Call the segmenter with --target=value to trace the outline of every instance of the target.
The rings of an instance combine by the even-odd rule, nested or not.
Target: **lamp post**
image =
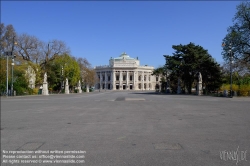
[[[47,49],[48,47],[47,53],[45,53],[45,60],[44,58],[45,62],[44,60],[44,66],[43,67],[45,73],[46,71],[46,67],[49,57],[50,51],[49,47],[50,49],[50,43],[51,43],[53,42],[48,42]]]
[[[14,59],[16,56],[15,57],[13,50],[14,52],[14,45],[18,44],[14,41],[15,37],[14,35],[13,39],[12,52],[12,64],[11,62],[12,68],[12,75],[11,88],[11,95],[14,96],[13,85],[13,74],[14,68],[13,70],[14,64]]]
[[[62,94],[63,86],[64,86],[63,83],[63,79],[64,69],[62,65],[61,70],[61,92]]]
[[[12,56],[12,64],[11,62],[12,68],[12,74],[11,87],[11,96],[14,96],[13,89],[13,72],[14,62],[14,58]]]
[[[229,46],[229,50],[228,54],[230,57],[230,98],[233,98],[232,91],[232,53],[233,55],[232,50],[232,43],[230,43]],[[227,44],[224,43],[222,43],[222,47],[223,47]]]
[[[166,75],[166,93],[170,93],[169,87],[170,89],[170,87],[168,79],[168,73],[167,66],[165,66],[165,71],[164,72]],[[169,55],[163,55],[165,57]]]
[[[232,91],[232,45],[231,42],[229,47],[230,49],[229,48],[230,59],[230,98],[233,98]]]
[[[8,56],[9,52],[7,52],[5,53],[7,57],[6,56],[7,59],[7,61],[6,64],[7,62],[6,67],[6,95],[8,98],[8,58],[9,54]]]
[[[9,67],[8,62],[9,56],[13,57],[12,58],[12,65],[11,63],[12,67],[12,75],[11,90],[11,96],[13,92],[13,70],[14,60],[15,56],[13,52],[14,50],[14,45],[16,44],[14,40],[15,38],[15,36],[13,36],[13,40],[12,49],[11,51],[5,52],[6,60],[7,58],[6,63],[6,96],[9,96],[8,91],[8,65]]]

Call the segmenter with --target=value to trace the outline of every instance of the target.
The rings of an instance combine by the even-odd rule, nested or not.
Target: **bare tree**
[[[41,66],[45,67],[49,61],[51,61],[55,59],[57,55],[68,54],[70,54],[70,50],[63,41],[58,40],[54,40],[48,43],[44,43],[43,41],[42,46],[42,59],[43,59],[41,63]]]
[[[3,53],[3,52],[12,50],[13,47],[14,49],[13,40],[16,35],[15,29],[14,28],[11,24],[6,26],[5,27],[3,23],[1,23],[0,26],[0,51],[2,55]]]
[[[93,86],[95,84],[96,80],[96,73],[94,69],[93,69],[91,65],[86,58],[78,58],[77,61],[80,67],[81,73],[82,82],[86,85],[87,93],[89,90],[89,86]]]
[[[18,35],[17,40],[17,51],[20,56],[25,60],[34,62],[34,63],[38,64],[41,59],[41,49],[42,43],[37,37],[28,35],[29,34],[20,34],[22,35]]]

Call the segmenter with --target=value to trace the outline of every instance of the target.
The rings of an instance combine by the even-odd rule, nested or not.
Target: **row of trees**
[[[26,34],[17,34],[13,26],[9,25],[5,26],[2,22],[0,25],[0,52],[1,56],[0,59],[1,63],[0,86],[0,90],[1,92],[5,91],[6,87],[6,58],[3,54],[7,51],[13,51],[15,56],[14,77],[14,89],[19,94],[27,93],[31,91],[28,87],[28,80],[26,72],[29,65],[34,71],[36,75],[36,81],[35,83],[38,87],[42,85],[44,72],[47,72],[48,77],[49,89],[56,91],[60,91],[65,79],[68,78],[70,88],[74,88],[80,79],[83,85],[88,87],[94,85],[95,79],[95,72],[90,63],[84,58],[77,58],[70,54],[70,50],[64,42],[59,40],[53,40],[48,42],[44,42],[38,39],[37,37]],[[9,84],[11,81],[11,75],[9,75]],[[9,65],[11,65],[11,61],[9,61]],[[9,74],[11,73],[9,67]]]
[[[230,65],[232,65],[233,85],[233,90],[236,91],[240,89],[241,92],[248,93],[250,90],[250,2],[242,2],[237,7],[237,11],[234,18],[233,17],[234,24],[228,28],[228,33],[223,40],[223,50],[222,54],[225,61],[224,65],[219,65],[205,49],[201,46],[190,43],[186,45],[173,45],[172,48],[176,51],[171,55],[164,55],[166,61],[165,65],[156,69],[153,73],[153,75],[161,75],[163,76],[161,81],[162,85],[162,90],[165,91],[167,86],[171,88],[173,93],[176,93],[177,91],[178,80],[181,80],[181,84],[182,90],[191,93],[193,88],[195,88],[197,83],[197,76],[198,72],[201,72],[202,76],[204,91],[208,92],[220,90],[229,90],[230,78]]]

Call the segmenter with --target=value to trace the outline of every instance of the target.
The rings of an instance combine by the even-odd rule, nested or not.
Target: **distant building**
[[[124,52],[119,57],[115,58],[111,57],[109,61],[109,65],[98,66],[94,67],[98,77],[98,82],[95,86],[96,89],[122,90],[155,90],[156,86],[161,87],[160,84],[160,79],[156,76],[152,76],[151,74],[153,73],[154,67],[146,65],[144,66],[140,66],[140,62],[138,58],[132,58]]]

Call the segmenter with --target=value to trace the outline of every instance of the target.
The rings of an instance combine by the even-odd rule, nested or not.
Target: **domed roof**
[[[128,60],[136,60],[133,58],[129,57],[128,53],[127,55],[126,52],[124,52],[118,57],[113,59],[118,60],[125,60],[123,59]]]

